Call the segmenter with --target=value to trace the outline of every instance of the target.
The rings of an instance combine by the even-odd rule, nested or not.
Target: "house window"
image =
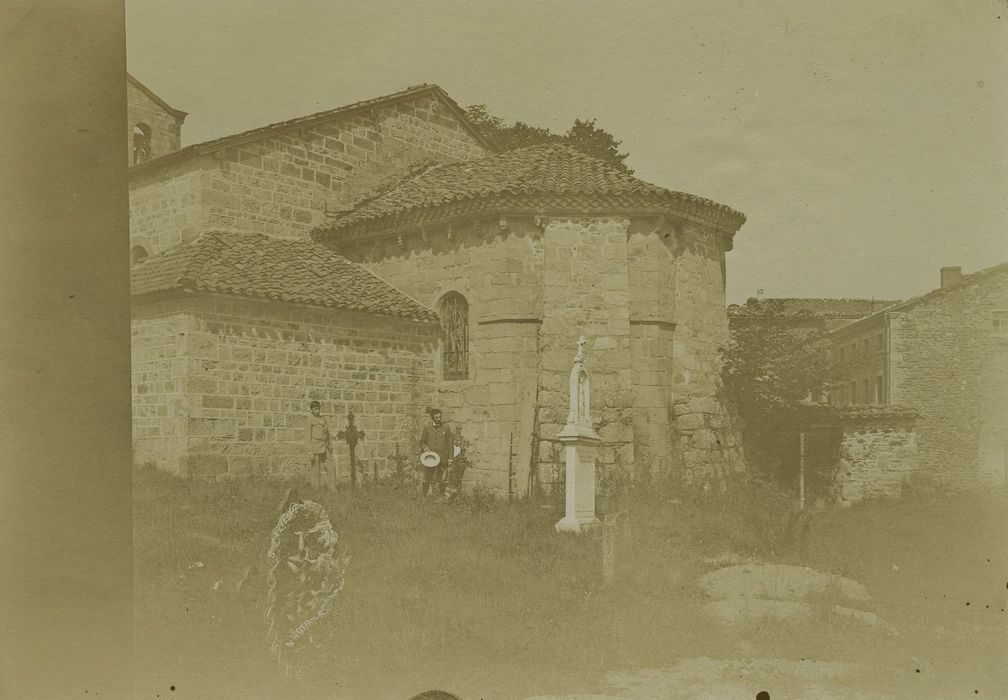
[[[152,159],[151,136],[151,128],[147,125],[143,123],[139,123],[133,126],[132,140],[133,165]]]
[[[992,318],[994,335],[1008,336],[1008,310],[999,310],[993,312]]]
[[[862,393],[863,403],[873,403],[871,390],[872,389],[870,379],[862,379]]]
[[[884,378],[882,374],[880,374],[876,377],[875,384],[875,402],[880,404],[885,403],[884,386]]]
[[[468,343],[468,322],[469,310],[467,300],[460,294],[453,292],[442,298],[440,305],[440,312],[443,340],[442,356],[444,379],[449,380],[468,379],[469,352]]]
[[[878,334],[876,337],[876,352],[882,353],[884,349],[884,338],[883,334]]]
[[[850,391],[850,404],[857,404],[857,386],[856,382],[851,381],[849,385]]]

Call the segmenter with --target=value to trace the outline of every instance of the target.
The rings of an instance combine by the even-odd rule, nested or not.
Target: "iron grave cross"
[[[364,432],[357,429],[354,423],[354,415],[351,410],[347,415],[347,427],[337,432],[337,439],[345,441],[349,448],[350,461],[351,483],[352,489],[356,491],[357,483],[356,458],[355,452],[356,446],[359,440],[363,440],[365,436]]]

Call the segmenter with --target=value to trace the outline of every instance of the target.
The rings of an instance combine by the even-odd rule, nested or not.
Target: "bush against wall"
[[[790,479],[790,455],[796,451],[797,432],[802,416],[799,403],[810,398],[817,399],[823,394],[834,374],[830,342],[823,333],[816,330],[799,342],[788,327],[772,323],[733,327],[729,343],[723,350],[722,378],[724,398],[740,418],[743,446],[748,463],[765,474],[778,479]]]

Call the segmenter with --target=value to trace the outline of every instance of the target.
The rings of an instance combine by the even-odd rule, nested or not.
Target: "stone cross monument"
[[[565,463],[565,484],[566,508],[565,517],[556,524],[557,531],[570,532],[581,532],[599,525],[595,512],[595,449],[602,440],[594,429],[590,413],[590,377],[584,368],[585,350],[585,338],[581,335],[570,375],[570,406],[566,425],[555,438],[564,445]]]

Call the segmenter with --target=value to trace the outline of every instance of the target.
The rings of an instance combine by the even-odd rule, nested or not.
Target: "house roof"
[[[188,146],[179,150],[161,157],[132,166],[130,172],[138,172],[150,170],[196,155],[208,154],[227,147],[258,140],[279,133],[303,128],[334,119],[340,118],[384,104],[407,100],[425,94],[438,98],[445,103],[453,114],[476,141],[492,152],[497,150],[495,145],[472,125],[462,108],[441,88],[435,84],[420,84],[398,92],[320,112],[275,123],[227,136]]]
[[[131,269],[131,296],[138,297],[173,291],[215,293],[274,300],[291,303],[381,314],[434,322],[438,318],[435,313],[379,278],[362,266],[352,262],[321,245],[308,241],[281,240],[258,234],[207,232],[193,242],[178,246]]]
[[[904,311],[921,303],[933,300],[953,291],[958,290],[983,280],[996,273],[1003,272],[1008,272],[1008,261],[964,276],[959,282],[935,289],[926,293],[886,307],[873,314],[856,320],[832,331],[831,334],[839,334],[852,329],[863,324],[869,324],[889,313]]]
[[[727,310],[730,317],[792,317],[804,315],[822,319],[856,319],[867,316],[876,311],[900,302],[889,300],[834,298],[768,298],[762,299],[750,298],[744,305],[737,304],[729,305]]]
[[[457,211],[477,209],[473,204],[508,202],[543,208],[578,208],[589,206],[619,209],[646,208],[662,211],[688,211],[714,223],[737,230],[745,220],[745,216],[727,206],[689,194],[670,191],[634,177],[564,144],[547,143],[516,149],[474,160],[433,167],[421,174],[411,177],[365,201],[352,211],[338,214],[312,234],[317,240],[332,237],[335,233],[362,226],[383,227],[409,214],[432,215],[443,208]]]
[[[160,97],[146,86],[134,76],[127,72],[127,80],[162,108],[173,116],[183,121],[189,113],[174,108],[169,105]]]

